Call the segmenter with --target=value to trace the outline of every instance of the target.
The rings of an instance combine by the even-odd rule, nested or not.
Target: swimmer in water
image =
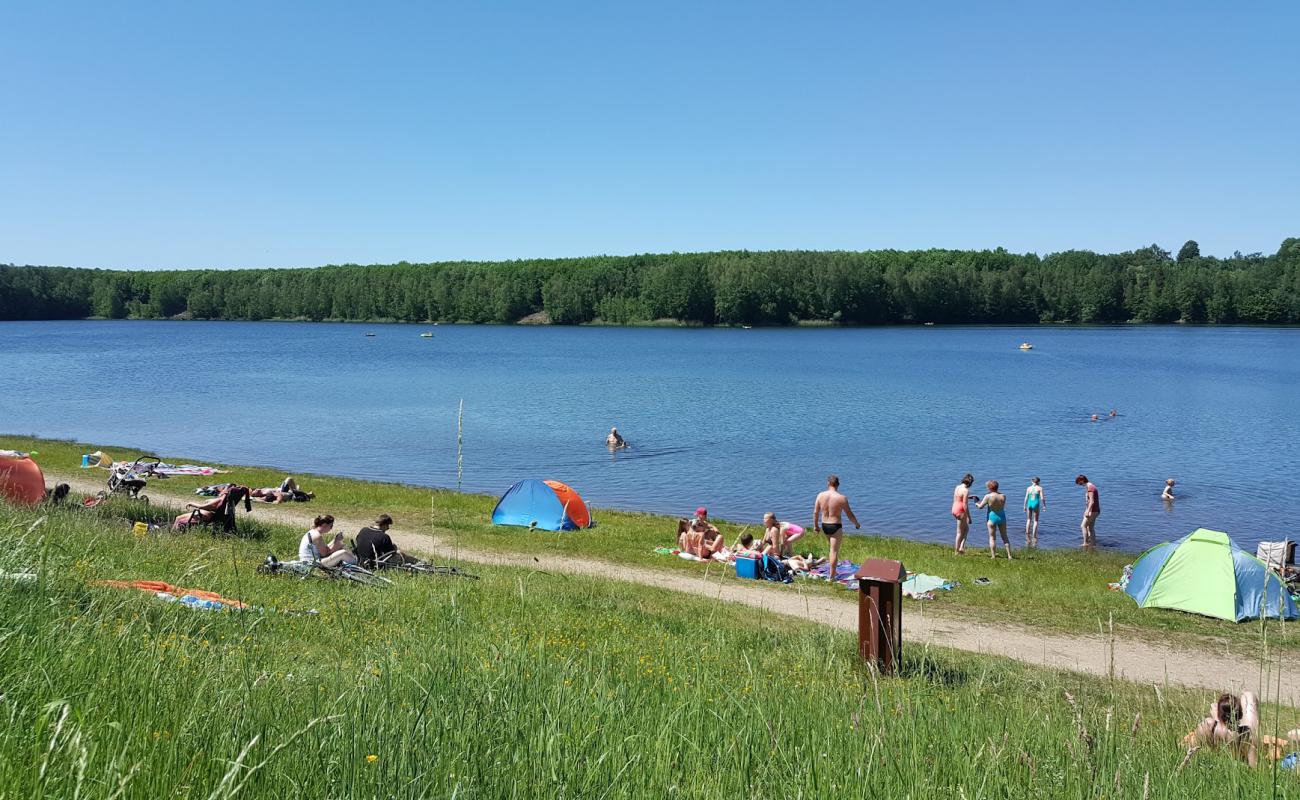
[[[618,431],[617,427],[612,427],[610,432],[606,440],[606,446],[615,449],[622,449],[630,446]]]
[[[1045,499],[1039,477],[1032,477],[1030,486],[1026,490],[1024,506],[1027,515],[1026,528],[1026,535],[1027,547],[1036,548],[1038,544],[1038,536],[1039,520],[1041,512],[1045,507]]]
[[[1162,499],[1168,502],[1175,500],[1174,487],[1176,483],[1174,479],[1170,478],[1166,480],[1164,489],[1162,493]]]
[[[961,480],[954,490],[951,512],[957,523],[954,554],[959,555],[964,554],[964,547],[968,532],[971,519],[968,504],[970,500],[969,488],[973,483],[974,477],[968,473]]]
[[[1100,418],[1098,414],[1092,414],[1090,418],[1090,421],[1095,422],[1100,420]]]
[[[990,480],[985,484],[989,492],[977,502],[977,508],[987,509],[987,526],[989,534],[990,557],[996,559],[996,543],[995,534],[1000,533],[1008,560],[1012,559],[1006,523],[1006,496],[998,491],[999,483],[995,480]]]
[[[1115,418],[1119,415],[1118,414],[1117,410],[1112,408],[1109,412],[1108,416],[1111,418]]]

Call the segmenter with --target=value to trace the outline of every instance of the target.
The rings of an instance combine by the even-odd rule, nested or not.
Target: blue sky
[[[1276,250],[1284,236],[1300,235],[1300,5],[1293,3],[853,3],[339,3],[317,2],[20,3],[0,1],[0,262],[127,268],[307,265],[731,249],[1007,248],[1016,251],[1127,250],[1155,242],[1172,250],[1194,237],[1206,254]]]

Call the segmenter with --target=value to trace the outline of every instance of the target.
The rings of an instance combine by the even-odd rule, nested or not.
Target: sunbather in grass
[[[1252,766],[1256,765],[1258,760],[1257,749],[1260,722],[1257,698],[1253,692],[1245,691],[1239,697],[1229,694],[1222,694],[1211,707],[1211,712],[1186,739],[1186,743],[1217,749],[1221,747],[1228,749],[1239,758]]]
[[[303,491],[292,476],[286,478],[279,487],[256,488],[250,491],[250,496],[259,499],[276,504],[294,501],[306,501],[314,498],[314,492]]]

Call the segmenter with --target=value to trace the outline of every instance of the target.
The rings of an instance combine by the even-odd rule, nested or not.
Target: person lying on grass
[[[301,489],[292,476],[286,478],[279,487],[270,487],[251,489],[250,496],[260,499],[266,502],[279,504],[294,501],[304,502],[314,498],[314,493],[305,491]]]
[[[367,568],[390,567],[420,561],[403,553],[393,542],[388,532],[393,524],[393,518],[387,514],[382,514],[376,518],[372,527],[362,528],[355,540],[355,554],[361,565]]]
[[[302,562],[314,562],[326,567],[335,567],[346,564],[350,565],[358,563],[355,555],[344,546],[342,531],[334,532],[332,540],[327,543],[326,537],[333,529],[335,518],[327,514],[315,517],[314,526],[305,533],[300,542],[298,557]]]

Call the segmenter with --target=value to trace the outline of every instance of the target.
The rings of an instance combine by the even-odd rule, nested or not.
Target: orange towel
[[[163,581],[145,580],[124,581],[110,580],[96,581],[91,585],[115,588],[136,589],[153,593],[164,592],[179,597],[187,595],[192,595],[201,599],[215,601],[237,609],[244,609],[248,607],[241,601],[226,598],[217,593],[204,590],[177,587]]]

